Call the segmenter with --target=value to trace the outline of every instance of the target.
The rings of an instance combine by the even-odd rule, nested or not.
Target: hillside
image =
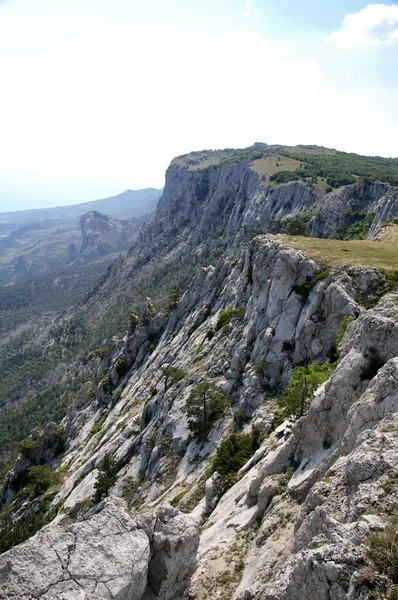
[[[19,459],[6,476],[0,494],[3,501],[0,568],[8,571],[0,586],[1,597],[70,598],[129,598],[133,588],[136,600],[180,599],[187,590],[191,600],[302,600],[393,598],[398,589],[394,567],[396,525],[397,459],[398,272],[395,253],[398,194],[395,159],[359,157],[323,148],[256,145],[248,149],[196,152],[173,160],[166,174],[166,185],[152,221],[143,226],[133,247],[109,266],[106,274],[74,308],[41,323],[39,336],[32,323],[3,345],[0,440],[8,456],[22,436]],[[106,527],[105,542],[97,536]],[[52,524],[32,537],[47,522]]]
[[[4,234],[28,224],[39,223],[50,220],[59,221],[70,221],[77,220],[84,214],[93,210],[106,214],[111,217],[120,218],[127,218],[138,217],[153,211],[156,207],[156,203],[161,194],[161,190],[149,188],[144,190],[127,190],[120,194],[108,198],[71,205],[47,208],[23,210],[14,212],[13,211],[0,213],[0,234]]]

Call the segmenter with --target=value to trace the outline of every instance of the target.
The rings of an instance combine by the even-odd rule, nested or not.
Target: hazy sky
[[[357,0],[144,0],[0,0],[0,210],[5,210],[81,202],[118,193],[128,188],[163,187],[165,170],[173,156],[197,149],[248,146],[256,141],[291,144],[314,143],[360,153],[398,156],[398,3],[371,4]]]

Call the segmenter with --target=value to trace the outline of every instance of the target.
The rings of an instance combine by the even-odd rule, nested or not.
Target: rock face
[[[120,502],[108,500],[96,507],[94,514],[88,513],[84,521],[65,527],[62,523],[49,525],[24,544],[0,556],[0,594],[2,599],[32,600],[39,598],[45,600],[109,600],[113,599],[140,600],[148,599],[176,600],[181,597],[195,568],[195,557],[199,539],[198,520],[188,515],[183,515],[171,507],[164,505],[152,513],[140,516],[135,520],[130,517]]]
[[[62,468],[64,479],[51,502],[70,516],[77,505],[90,501],[103,458],[110,455],[117,466],[110,498],[72,525],[58,518],[29,540],[7,552],[0,560],[0,595],[5,598],[25,598],[178,600],[183,596],[194,571],[188,594],[191,600],[302,600],[366,600],[375,591],[385,595],[390,581],[371,564],[367,547],[369,535],[385,528],[394,495],[398,490],[398,393],[398,296],[392,292],[370,308],[380,286],[380,276],[374,269],[356,268],[331,272],[273,236],[253,235],[296,213],[316,211],[309,225],[314,235],[330,237],[345,223],[346,211],[354,211],[360,193],[362,213],[373,214],[372,236],[386,217],[395,216],[395,189],[383,184],[354,184],[325,197],[317,188],[299,182],[273,188],[243,161],[217,170],[202,172],[180,168],[172,162],[155,219],[141,231],[136,248],[113,264],[101,289],[103,297],[114,294],[118,281],[133,285],[137,273],[152,274],[161,256],[163,269],[195,264],[214,255],[218,260],[199,269],[186,284],[182,297],[167,310],[157,310],[156,303],[147,297],[142,314],[130,316],[125,337],[114,337],[97,364],[94,381],[82,387],[62,423],[66,436],[66,451],[60,458],[41,450],[27,461],[21,458],[1,489],[1,501],[14,502],[13,477],[39,462]],[[295,366],[335,362],[330,378],[317,389],[304,416],[293,422],[284,420],[276,401],[290,383]],[[202,381],[229,396],[230,406],[212,423],[207,439],[194,438],[187,400]],[[221,442],[236,431],[257,437],[259,447],[250,460],[227,481],[208,468]],[[87,220],[87,250],[98,252],[98,240],[89,228],[109,232],[110,223],[93,213]],[[124,497],[130,509],[151,511],[131,516],[116,498]],[[345,317],[352,320],[336,349],[338,335]],[[196,515],[203,515],[200,543]]]
[[[119,251],[126,250],[133,242],[143,221],[138,219],[126,220],[119,220],[113,219],[96,211],[90,211],[82,216],[79,221],[82,234],[82,246],[78,255],[74,260],[81,262],[108,254],[113,251]]]

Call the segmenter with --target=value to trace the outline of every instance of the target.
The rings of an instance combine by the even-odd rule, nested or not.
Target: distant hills
[[[20,211],[0,213],[0,235],[6,234],[25,225],[51,220],[58,221],[71,221],[79,219],[84,214],[94,210],[112,217],[120,219],[129,219],[133,217],[139,217],[143,215],[154,211],[158,200],[162,191],[151,188],[141,190],[127,190],[118,195],[107,198],[74,205],[24,210]]]

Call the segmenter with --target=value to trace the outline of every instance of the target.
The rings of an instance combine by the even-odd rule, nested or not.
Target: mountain
[[[394,597],[398,476],[397,440],[398,292],[396,159],[360,157],[322,148],[255,145],[249,149],[196,152],[173,160],[166,174],[166,185],[152,221],[144,225],[133,247],[109,266],[106,274],[74,308],[41,324],[40,331],[16,331],[3,347],[0,436],[5,447],[12,448],[12,437],[21,439],[17,461],[6,475],[0,494],[5,507],[1,513],[0,596],[12,597],[178,599],[230,598],[234,600],[316,600]]]
[[[157,201],[161,194],[161,190],[157,190],[152,188],[141,190],[127,190],[120,194],[104,199],[92,201],[74,205],[47,208],[23,210],[21,211],[0,213],[0,234],[5,234],[26,224],[39,223],[50,220],[59,221],[69,221],[76,220],[81,216],[86,213],[94,210],[106,214],[111,217],[120,218],[127,218],[138,217],[151,212],[155,209]]]

